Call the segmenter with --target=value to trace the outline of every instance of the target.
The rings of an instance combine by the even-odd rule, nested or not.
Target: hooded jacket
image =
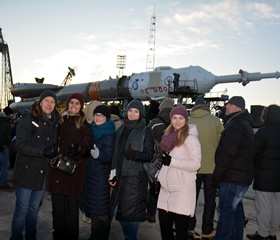
[[[158,178],[161,184],[161,188],[158,200],[158,204],[157,207],[166,211],[188,216],[193,216],[194,214],[196,202],[196,175],[197,171],[200,167],[201,161],[201,152],[197,129],[195,125],[189,123],[189,135],[185,140],[184,144],[178,147],[177,146],[169,153],[172,158],[169,166],[163,165],[159,174]]]
[[[263,126],[256,132],[255,137],[255,145],[256,155],[254,163],[254,180],[253,189],[266,192],[280,192],[280,107],[275,105],[270,105],[268,109],[267,115]]]
[[[254,135],[252,127],[253,123],[253,120],[246,109],[242,111],[233,113],[225,117],[225,128],[223,132],[217,149],[215,155],[215,162],[216,166],[213,174],[213,178],[218,182],[223,182],[236,184],[245,186],[249,186],[252,182],[253,176],[254,145]]]
[[[190,116],[189,123],[196,124],[198,131],[198,136],[201,146],[202,157],[201,162],[201,167],[198,172],[198,174],[212,174],[214,170],[215,166],[215,153],[220,140],[221,134],[224,128],[219,118],[210,113],[209,107],[204,105],[198,105],[191,110]]]

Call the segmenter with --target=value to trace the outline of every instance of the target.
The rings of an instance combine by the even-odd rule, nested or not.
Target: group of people
[[[265,125],[254,135],[252,127],[252,119],[245,107],[245,100],[239,96],[231,97],[226,106],[226,114],[222,121],[211,113],[209,107],[203,99],[198,99],[189,114],[185,106],[175,106],[172,99],[164,99],[160,105],[158,115],[147,124],[145,117],[145,110],[141,101],[133,100],[129,103],[121,125],[112,120],[111,109],[107,106],[100,103],[87,113],[90,117],[83,112],[85,98],[81,93],[73,93],[67,100],[66,108],[59,114],[56,108],[57,100],[55,93],[47,89],[40,95],[40,99],[33,104],[31,112],[19,121],[16,134],[17,156],[13,174],[13,183],[16,193],[16,205],[12,222],[11,239],[23,239],[24,229],[26,239],[36,239],[36,226],[39,207],[45,191],[51,192],[53,224],[53,240],[79,239],[79,210],[83,212],[91,224],[91,234],[88,239],[106,240],[109,236],[111,223],[113,216],[119,221],[126,239],[135,240],[141,222],[146,221],[154,222],[157,209],[162,240],[178,240],[195,239],[196,235],[195,229],[196,223],[195,211],[200,190],[203,183],[205,203],[202,222],[202,239],[226,240],[231,239],[243,239],[244,214],[242,198],[254,179],[259,232],[246,236],[252,240],[265,239],[275,240],[280,221],[278,204],[279,200],[280,122],[280,107],[275,105],[266,108],[264,117]],[[142,165],[153,160],[155,140],[159,143],[162,154],[162,166],[158,174],[161,187],[158,198],[148,192],[150,183]],[[50,167],[50,160],[62,153],[80,161],[74,174],[69,175],[57,169]],[[216,192],[219,196],[218,211],[218,221],[216,230],[213,223],[216,206]]]

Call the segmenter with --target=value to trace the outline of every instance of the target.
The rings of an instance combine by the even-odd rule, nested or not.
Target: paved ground
[[[15,192],[0,192],[0,240],[8,240],[10,235],[10,229],[12,218],[13,213],[15,205]],[[37,231],[38,240],[49,240],[53,238],[51,233],[52,227],[51,204],[51,200],[44,199],[39,213]],[[253,192],[251,189],[247,194],[247,198],[244,199],[243,204],[244,202],[245,215],[249,220],[246,226],[244,237],[248,233],[253,233],[256,229],[256,217],[254,205],[254,201],[250,199],[253,197]],[[158,221],[154,224],[146,222],[140,224],[140,228],[137,237],[138,240],[161,240],[159,226]],[[110,240],[123,240],[124,238],[121,228],[118,222],[114,220],[111,225]],[[80,215],[80,240],[85,240],[89,238],[90,232],[90,226],[82,221]],[[197,215],[198,221],[196,231],[200,233],[201,231],[201,219],[203,207],[203,194],[200,195],[197,211]],[[277,238],[280,239],[280,233],[278,233]],[[217,216],[215,216],[215,220],[217,220]]]

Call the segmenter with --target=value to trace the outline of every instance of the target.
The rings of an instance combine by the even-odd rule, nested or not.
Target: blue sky
[[[159,0],[124,1],[106,0],[101,1],[93,0],[50,0],[46,1],[30,0],[10,0],[1,2],[0,15],[0,25],[5,40],[9,46],[14,83],[21,82],[35,82],[34,77],[45,77],[45,83],[60,84],[66,75],[68,66],[76,68],[76,74],[71,83],[89,82],[106,79],[110,76],[115,77],[119,72],[116,67],[117,55],[127,55],[127,65],[123,73],[128,75],[146,70],[146,65],[151,17],[155,11],[156,27],[155,66],[170,66],[174,68],[178,68],[198,65],[216,75],[238,74],[239,68],[249,72],[260,72],[264,73],[280,71],[279,59],[280,55],[280,0],[257,1],[225,0],[194,1],[186,0],[173,1]],[[223,91],[227,89],[228,96],[241,95],[246,99],[246,107],[253,105],[259,105],[280,104],[279,92],[280,88],[280,79],[269,79],[250,83],[245,87],[238,83],[220,84],[213,88],[212,92]]]

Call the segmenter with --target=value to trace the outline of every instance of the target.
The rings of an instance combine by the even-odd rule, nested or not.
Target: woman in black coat
[[[23,239],[23,231],[25,227],[25,239],[36,239],[36,227],[39,205],[45,191],[46,184],[46,180],[48,173],[50,159],[56,155],[57,126],[58,128],[59,115],[56,109],[57,99],[54,92],[47,90],[42,93],[39,100],[32,105],[32,112],[21,119],[18,125],[16,135],[17,155],[13,175],[13,183],[16,188],[16,206],[13,218],[11,230],[12,234],[10,239]]]
[[[110,186],[108,182],[112,159],[115,141],[115,133],[116,133],[114,120],[110,119],[110,108],[104,105],[98,105],[93,112],[93,122],[91,123],[94,139],[94,146],[91,150],[91,157],[86,159],[86,175],[83,196],[83,205],[82,207],[87,217],[91,217],[91,235],[89,239],[107,240],[109,235],[110,227],[109,209],[110,203]]]
[[[58,142],[59,152],[78,159],[80,162],[73,175],[69,175],[59,170],[52,168],[50,174],[50,178],[48,190],[52,193],[53,234],[53,240],[63,240],[65,239],[70,240],[77,240],[79,236],[79,207],[78,203],[80,194],[82,193],[85,174],[85,162],[84,158],[89,156],[93,142],[93,138],[90,124],[86,120],[84,112],[82,111],[84,103],[84,96],[79,93],[73,93],[68,99],[66,108],[62,113],[62,117],[58,132]]]
[[[110,184],[114,187],[112,199],[112,204],[111,215],[116,209],[116,219],[120,222],[126,239],[135,240],[137,234],[140,222],[145,221],[145,214],[147,206],[147,194],[148,180],[143,168],[143,162],[148,162],[152,160],[154,148],[154,140],[151,128],[145,126],[146,124],[144,117],[144,108],[142,102],[137,100],[132,100],[127,107],[127,113],[124,119],[124,124],[118,129],[116,137],[116,142],[114,151],[112,169],[110,177],[114,180],[114,171],[116,174],[116,182]]]

